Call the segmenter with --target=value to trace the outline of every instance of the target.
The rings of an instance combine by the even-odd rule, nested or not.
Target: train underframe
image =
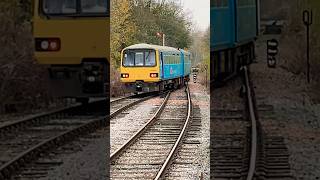
[[[51,65],[48,69],[49,73],[49,85],[50,93],[55,97],[63,97],[76,98],[76,100],[82,103],[87,103],[90,97],[106,97],[109,91],[109,69],[106,61],[85,61],[80,65]]]
[[[239,73],[241,66],[247,65],[252,63],[255,58],[255,49],[254,42],[250,42],[245,44],[244,44],[235,48],[223,49],[224,50],[215,51],[211,51],[211,58],[213,58],[213,63],[211,63],[211,69],[213,69],[213,73],[211,74],[213,81],[213,85],[215,86],[219,86],[227,81]]]
[[[177,89],[183,87],[187,81],[188,82],[190,80],[189,75],[184,77],[167,80],[165,80],[158,82],[150,82],[138,81],[130,83],[125,83],[126,88],[135,93],[144,92],[156,92],[154,91],[162,92],[168,90]]]

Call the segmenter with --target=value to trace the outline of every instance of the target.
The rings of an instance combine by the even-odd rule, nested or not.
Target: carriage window
[[[43,3],[43,9],[44,13],[49,14],[69,14],[76,13],[76,0],[58,0],[54,1],[50,0],[44,0]]]
[[[143,66],[144,64],[144,53],[142,52],[136,52],[135,55],[135,66]]]
[[[230,0],[211,0],[210,4],[211,2],[210,6],[211,4],[211,7],[228,7],[228,1]]]
[[[105,16],[108,14],[108,8],[109,0],[42,0],[42,9],[44,14],[51,15],[69,15],[78,16],[76,15],[83,16],[89,16],[94,14],[95,15],[99,14]]]
[[[145,63],[146,66],[155,66],[156,65],[155,56],[155,52],[154,51],[150,51],[145,53],[146,54]]]
[[[82,12],[85,13],[106,13],[107,11],[107,1],[105,0],[81,0]]]
[[[124,66],[134,66],[134,53],[129,53],[131,52],[127,53],[124,54],[123,63]]]
[[[255,5],[255,0],[238,0],[238,6],[248,6]]]
[[[127,50],[124,52],[123,59],[123,66],[127,67],[131,67],[135,66],[140,67],[151,67],[156,66],[156,64],[155,51],[147,50]]]

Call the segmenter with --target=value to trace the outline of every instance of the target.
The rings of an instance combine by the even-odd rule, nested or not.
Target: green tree
[[[189,22],[185,17],[182,11],[182,8],[173,1],[169,1],[161,0],[163,1],[147,0],[133,0],[134,10],[134,19],[138,29],[137,33],[135,37],[137,42],[143,42],[153,44],[161,44],[161,39],[155,36],[157,32],[161,32],[166,34],[166,45],[168,46],[184,48],[189,46],[191,42],[190,33],[189,34],[191,24]]]
[[[189,21],[183,13],[182,8],[173,1],[163,0],[132,0],[134,1],[126,0],[112,0],[111,23],[111,54],[112,64],[117,68],[119,67],[120,57],[119,51],[125,47],[137,43],[161,44],[162,39],[156,36],[156,32],[161,32],[166,34],[166,45],[179,48],[188,48],[191,44],[190,27],[191,25]]]
[[[133,43],[134,42],[134,38],[136,31],[136,26],[132,18],[132,9],[133,7],[131,2],[130,4],[130,0],[113,0],[115,1],[112,1],[111,9],[112,7],[111,14],[111,41],[110,45],[111,49],[111,64],[116,67],[119,67],[120,63],[120,51],[125,47]]]

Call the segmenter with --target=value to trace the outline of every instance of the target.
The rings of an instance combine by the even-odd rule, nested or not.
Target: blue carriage
[[[258,0],[211,0],[211,39],[210,46],[212,65],[211,69],[213,70],[212,75],[213,82],[218,82],[225,81],[237,73],[238,69],[242,65],[251,63],[255,56],[254,53],[254,42],[258,34],[259,29],[258,26],[259,15]]]

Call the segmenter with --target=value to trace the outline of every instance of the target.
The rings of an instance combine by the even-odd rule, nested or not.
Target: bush
[[[14,0],[4,0],[0,2],[0,50],[0,109],[0,113],[7,111],[20,111],[34,108],[38,108],[41,106],[48,106],[50,98],[47,93],[47,87],[45,81],[46,68],[37,64],[33,57],[33,40],[30,19],[31,15],[30,6],[24,0],[24,4],[20,4],[20,1]],[[16,108],[21,107],[22,109]]]
[[[113,66],[111,66],[110,69],[110,91],[111,89],[110,94],[111,92],[110,96],[113,97],[123,96],[127,93],[129,93],[129,91],[125,88],[124,84],[120,82],[120,70],[117,69]]]

